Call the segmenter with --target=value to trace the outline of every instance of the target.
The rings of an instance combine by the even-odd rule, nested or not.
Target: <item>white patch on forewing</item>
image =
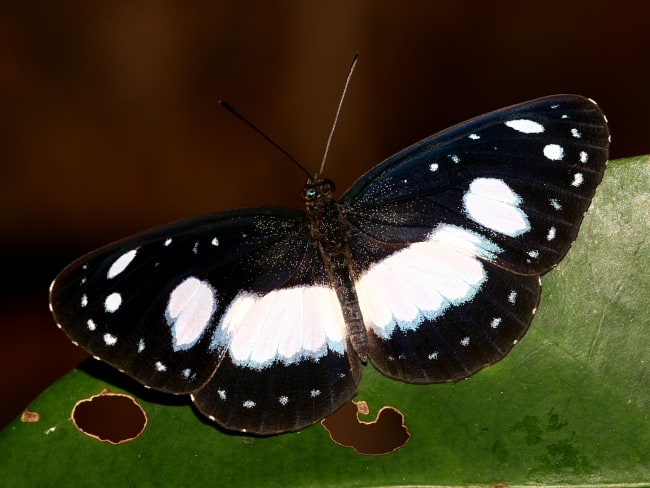
[[[558,160],[562,160],[564,156],[564,149],[560,145],[556,144],[547,144],[543,149],[544,156],[550,160],[556,161]]]
[[[381,337],[388,338],[396,327],[405,330],[415,330],[423,320],[432,320],[440,316],[449,308],[472,300],[486,280],[486,272],[480,259],[492,260],[502,251],[495,243],[476,233],[462,228],[449,225],[441,225],[430,233],[427,241],[415,243],[376,263],[367,270],[356,283],[356,288],[359,304],[366,327]]]
[[[116,344],[117,342],[117,337],[111,334],[107,333],[106,332],[103,336],[104,343],[108,346],[112,346]]]
[[[171,329],[174,340],[173,346],[175,350],[186,349],[192,346],[200,337],[209,324],[211,318],[217,307],[217,299],[215,291],[208,282],[200,280],[192,276],[182,281],[170,294],[165,313],[165,317]]]
[[[579,154],[581,164],[582,163],[587,163],[588,161],[588,153],[584,151],[581,151]]]
[[[531,227],[526,214],[518,207],[522,202],[521,197],[512,190],[503,180],[492,178],[476,178],[470,185],[463,198],[466,215],[476,222],[492,230],[511,237],[515,237],[529,231]]]
[[[544,126],[537,122],[531,120],[525,119],[518,119],[516,120],[512,120],[505,122],[505,125],[519,132],[527,134],[536,133],[541,133],[545,131]]]
[[[125,270],[128,265],[132,262],[135,257],[137,253],[137,249],[133,249],[123,254],[116,260],[113,263],[109,269],[107,274],[107,278],[111,279],[118,275]]]
[[[342,354],[345,349],[344,343],[346,328],[341,308],[334,290],[326,286],[302,286],[274,290],[262,296],[244,292],[239,294],[232,302],[223,316],[214,339],[215,346],[227,345],[231,359],[235,364],[258,369],[262,369],[275,361],[288,365],[306,358],[318,359],[330,350]]]
[[[122,296],[118,293],[111,293],[105,300],[104,304],[106,312],[111,313],[115,312],[120,306],[122,302]]]

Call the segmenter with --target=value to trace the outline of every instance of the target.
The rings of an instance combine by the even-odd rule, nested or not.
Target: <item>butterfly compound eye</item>
[[[302,197],[305,202],[309,202],[315,200],[318,196],[318,192],[319,194],[317,187],[313,185],[307,185],[303,190],[303,192]]]

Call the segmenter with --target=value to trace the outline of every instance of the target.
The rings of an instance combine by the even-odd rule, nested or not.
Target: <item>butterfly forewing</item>
[[[363,176],[340,201],[351,228],[350,247],[360,304],[372,346],[371,358],[385,374],[409,381],[420,382],[447,381],[464,377],[504,356],[527,329],[539,297],[538,277],[560,261],[575,239],[583,217],[602,178],[607,161],[609,137],[606,120],[597,105],[584,97],[566,95],[540,99],[487,114],[439,133],[398,153]]]

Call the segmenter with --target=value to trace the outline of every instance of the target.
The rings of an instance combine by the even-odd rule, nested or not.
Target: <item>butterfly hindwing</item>
[[[215,374],[205,386],[193,395],[194,402],[202,413],[218,420],[221,425],[229,429],[264,434],[272,434],[299,430],[327,416],[355,395],[361,374],[361,364],[357,357],[333,351],[327,351],[312,359],[306,357],[286,365],[274,365],[264,368],[255,368],[239,365],[229,354],[225,357]]]
[[[358,358],[348,355],[343,318],[333,290],[327,285],[323,265],[309,236],[303,212],[271,208],[230,212],[172,225],[112,244],[80,258],[65,269],[52,284],[50,302],[58,325],[76,342],[97,357],[128,373],[146,386],[172,393],[192,393],[200,410],[229,428],[264,433],[298,429],[321,419],[323,412],[341,404],[354,394],[359,378]],[[315,303],[322,303],[326,311],[316,320],[303,320]]]
[[[360,306],[369,334],[372,361],[387,375],[413,382],[448,381],[464,377],[500,359],[526,331],[539,299],[538,277],[559,262],[573,243],[582,219],[601,180],[607,162],[609,135],[604,115],[592,101],[579,96],[563,95],[536,100],[487,114],[441,132],[402,151],[364,175],[339,201],[351,226],[350,248]]]

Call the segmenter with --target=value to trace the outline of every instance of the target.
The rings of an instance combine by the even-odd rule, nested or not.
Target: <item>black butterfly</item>
[[[72,263],[52,283],[49,302],[57,323],[75,343],[151,388],[178,394],[189,394],[200,411],[227,429],[265,434],[299,430],[325,417],[355,395],[363,364],[369,358],[380,371],[391,378],[417,383],[447,382],[464,378],[501,359],[526,332],[540,299],[540,277],[562,259],[572,244],[607,164],[609,136],[606,119],[593,101],[575,95],[559,95],[527,102],[474,118],[406,148],[365,174],[336,203],[333,183],[318,175],[309,179],[303,191],[306,212],[281,207],[235,210],[152,230],[101,248]]]

